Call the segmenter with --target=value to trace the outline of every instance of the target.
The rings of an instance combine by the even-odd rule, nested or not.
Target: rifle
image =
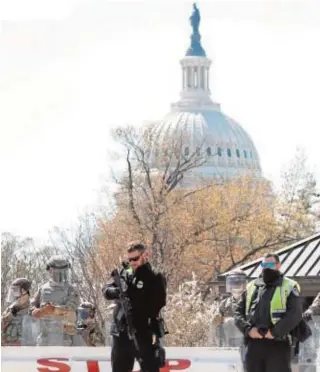
[[[130,300],[129,299],[125,294],[122,287],[121,279],[120,274],[118,270],[115,270],[113,274],[115,284],[119,289],[120,292],[118,300],[120,304],[125,317],[127,330],[128,338],[133,341],[135,349],[136,349],[137,357],[138,362],[142,371],[147,372],[143,367],[143,360],[141,356],[139,345],[136,336],[136,330],[133,325]]]

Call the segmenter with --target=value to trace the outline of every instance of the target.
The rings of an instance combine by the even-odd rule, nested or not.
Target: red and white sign
[[[3,372],[106,372],[111,372],[110,357],[110,348],[100,348],[60,347],[1,347],[1,368]],[[163,372],[179,371],[192,372],[215,371],[224,372],[229,371],[242,372],[242,367],[239,350],[235,349],[211,348],[166,348],[167,354],[167,359],[166,366],[160,370]],[[134,372],[139,372],[139,365],[136,363],[134,367]]]

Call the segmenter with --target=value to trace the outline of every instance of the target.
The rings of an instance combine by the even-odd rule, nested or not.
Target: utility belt
[[[163,368],[166,364],[166,353],[165,349],[162,345],[160,340],[164,338],[169,332],[167,328],[163,317],[160,314],[160,316],[154,319],[150,319],[151,328],[153,333],[155,336],[155,341],[154,346],[153,344],[155,354],[155,358],[158,364],[159,368]]]

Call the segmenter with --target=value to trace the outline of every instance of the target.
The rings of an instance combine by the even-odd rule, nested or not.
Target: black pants
[[[137,352],[134,346],[133,341],[129,340],[127,333],[120,333],[119,337],[114,336],[111,354],[111,358],[112,372],[132,372],[134,365],[134,360],[138,358]],[[143,372],[159,372],[159,369],[154,350],[152,343],[152,338],[151,334],[145,334],[143,335],[137,335],[137,339],[139,346],[140,355],[143,361]]]
[[[246,372],[291,372],[291,347],[289,342],[283,341],[267,340],[265,339],[261,340],[257,340],[249,339],[248,342],[246,351],[245,360]]]

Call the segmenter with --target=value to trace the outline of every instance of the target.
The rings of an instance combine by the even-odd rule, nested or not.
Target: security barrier
[[[3,372],[16,372],[18,371],[29,372],[111,372],[110,359],[110,348],[54,347],[2,347],[1,366]],[[243,372],[240,356],[238,349],[218,348],[167,348],[167,357],[166,366],[160,370],[163,372],[177,371],[194,372],[213,371],[222,372],[232,371],[237,372]],[[134,371],[139,371],[139,364],[134,365]]]
[[[19,347],[1,347],[1,367],[4,372],[14,372],[18,371],[31,372],[111,372],[110,359],[110,347],[97,348],[87,347],[65,347],[55,346],[41,347],[23,346]],[[177,348],[171,347],[166,347],[167,355],[167,360],[166,365],[160,372],[166,372],[178,370],[189,372],[209,372],[213,371],[220,372],[230,371],[239,372],[243,371],[241,360],[240,349],[235,347],[239,339],[238,335],[232,327],[232,322],[228,322],[220,335],[222,338],[219,343],[222,347]],[[313,333],[311,337],[304,343],[300,345],[300,352],[296,362],[292,366],[292,372],[320,372],[320,316],[314,317],[310,324]],[[134,365],[134,371],[139,371],[139,364]],[[34,342],[34,335],[31,340]]]

